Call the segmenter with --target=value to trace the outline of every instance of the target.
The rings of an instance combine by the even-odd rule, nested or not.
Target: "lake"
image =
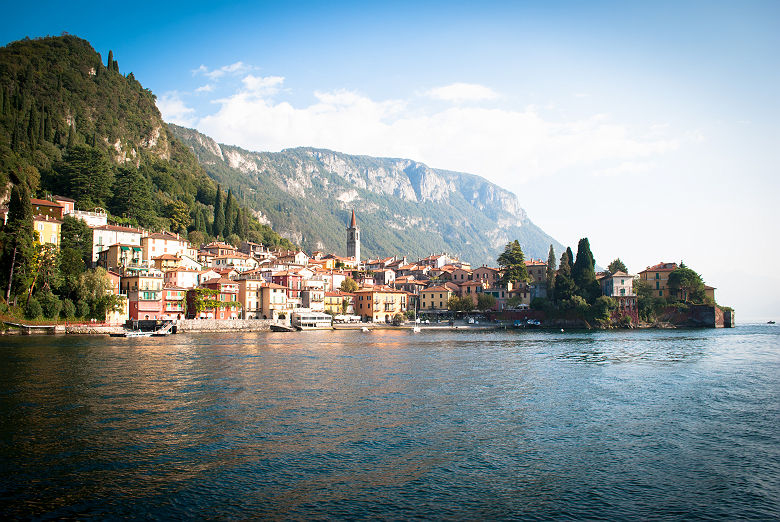
[[[121,339],[98,336],[0,336],[0,513],[5,518],[226,518],[537,519],[780,518],[780,327],[747,324],[730,330],[644,330],[604,332],[488,331],[357,331],[180,335],[165,338]]]

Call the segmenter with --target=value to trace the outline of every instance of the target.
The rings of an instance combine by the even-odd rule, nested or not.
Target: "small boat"
[[[414,326],[412,330],[415,333],[419,333],[421,332],[421,328],[418,326]]]
[[[146,332],[138,330],[132,330],[119,333],[110,333],[109,335],[112,337],[151,337],[154,333],[150,331]]]
[[[361,332],[368,333],[366,332],[370,332],[370,329],[369,328],[364,326],[365,327],[361,327]]]
[[[271,324],[270,327],[271,331],[276,332],[294,332],[298,330],[294,327],[281,324]]]
[[[774,320],[771,320],[766,323],[768,324],[776,324]]]

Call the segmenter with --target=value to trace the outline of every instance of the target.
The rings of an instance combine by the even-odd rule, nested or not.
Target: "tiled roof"
[[[33,198],[30,198],[31,205],[46,206],[62,208],[64,206],[60,204],[61,203],[51,201]]]
[[[449,292],[453,291],[449,288],[444,286],[433,286],[435,287],[426,288],[422,291],[427,292]]]
[[[103,226],[94,227],[95,230],[103,230],[120,232],[124,232],[141,234],[144,231],[137,229],[115,225],[101,225]]]

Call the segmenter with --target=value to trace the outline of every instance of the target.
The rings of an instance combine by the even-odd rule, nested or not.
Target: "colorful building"
[[[676,263],[665,263],[663,262],[647,268],[639,273],[640,280],[649,284],[651,289],[657,297],[669,297],[669,291],[667,287],[668,283],[668,278],[671,273],[679,267]]]
[[[407,296],[406,292],[385,287],[374,287],[369,289],[361,289],[355,292],[354,303],[355,310],[354,313],[361,316],[363,320],[375,322],[392,322],[396,314],[401,314],[406,311],[407,301]]]

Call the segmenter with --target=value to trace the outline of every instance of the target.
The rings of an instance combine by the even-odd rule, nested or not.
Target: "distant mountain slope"
[[[435,252],[449,252],[475,264],[495,264],[497,256],[507,242],[519,238],[527,257],[546,259],[550,243],[559,254],[564,247],[528,219],[514,194],[476,175],[433,169],[412,160],[355,156],[327,150],[308,148],[288,149],[278,153],[252,152],[237,147],[220,144],[195,130],[169,124],[172,134],[192,149],[200,163],[213,179],[232,189],[242,203],[255,210],[258,218],[286,237],[310,251],[320,249],[345,254],[345,230],[350,210],[355,208],[362,233],[363,258],[403,254],[416,258]]]

